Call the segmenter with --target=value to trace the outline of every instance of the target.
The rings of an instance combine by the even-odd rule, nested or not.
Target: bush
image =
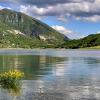
[[[21,86],[20,81],[20,80],[24,75],[24,73],[18,70],[14,70],[6,72],[0,74],[0,84],[1,88],[13,91],[14,92],[18,92],[20,89],[20,84]]]

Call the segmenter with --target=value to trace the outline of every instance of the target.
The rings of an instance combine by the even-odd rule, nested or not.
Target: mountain
[[[100,46],[100,33],[98,34],[92,34],[83,38],[75,40],[71,40],[64,35],[58,32],[46,24],[36,19],[22,13],[7,9],[4,9],[0,10],[0,48],[35,48],[39,47],[46,48],[69,48],[73,49],[80,48],[91,47],[96,46]]]
[[[73,49],[80,48],[92,47],[96,46],[100,46],[100,33],[96,34],[92,34],[85,37],[81,39],[75,40],[69,40],[62,44],[62,48],[69,48]]]
[[[46,45],[44,46],[49,45],[49,46],[51,45],[53,46],[62,44],[64,41],[64,40],[68,39],[67,37],[55,30],[46,24],[36,19],[24,14],[25,13],[18,12],[11,10],[7,9],[4,9],[0,10],[0,33],[1,37],[0,38],[3,38],[0,41],[1,41],[0,43],[1,45],[3,40],[4,42],[8,41],[7,44],[10,45],[5,47],[12,47],[12,44],[17,46],[17,47],[21,47],[22,44],[22,48],[24,43],[25,46],[28,41],[30,45],[31,43],[31,47],[33,46],[34,48],[34,45],[39,45],[35,47],[38,47],[42,45]],[[12,40],[13,40],[12,42],[9,38],[10,38],[12,37],[13,37]],[[14,39],[18,37],[18,38],[20,40]],[[24,37],[25,42],[22,40]],[[21,42],[23,41],[23,43],[20,43]],[[14,40],[16,42],[13,42]],[[17,44],[15,43],[18,42]],[[6,37],[10,37],[8,38]],[[25,43],[26,41],[26,44]]]

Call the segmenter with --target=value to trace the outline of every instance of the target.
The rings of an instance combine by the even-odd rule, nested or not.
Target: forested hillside
[[[91,47],[96,46],[100,46],[100,34],[92,34],[88,36],[81,39],[75,40],[69,40],[65,42],[64,41],[64,45],[63,43],[61,47],[65,48],[69,48],[73,49],[80,48]]]

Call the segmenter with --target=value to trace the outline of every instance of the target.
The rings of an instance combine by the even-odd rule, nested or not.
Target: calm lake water
[[[1,90],[0,93],[0,100],[100,100],[100,50],[70,50],[50,49],[40,49],[28,50],[24,50],[18,49],[20,50],[0,50],[0,72],[2,72],[13,69],[18,69],[24,72],[25,73],[25,77],[23,81],[22,82],[22,87],[20,96],[17,96],[16,99],[10,94],[6,92]],[[41,95],[43,96],[41,97],[39,92],[44,93],[45,96]]]

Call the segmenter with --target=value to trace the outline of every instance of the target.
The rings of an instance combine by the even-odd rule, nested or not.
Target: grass
[[[100,46],[96,46],[92,47],[80,48],[81,49],[100,49]]]

